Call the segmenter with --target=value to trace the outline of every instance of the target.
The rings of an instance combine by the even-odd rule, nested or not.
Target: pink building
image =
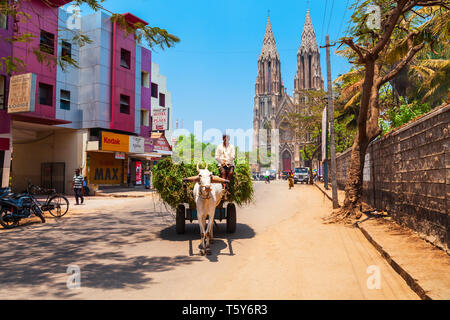
[[[51,61],[47,64],[39,62],[37,57],[32,50],[39,50],[41,54],[49,56],[49,59],[53,59],[57,56],[58,38],[58,7],[71,1],[66,1],[56,0],[44,2],[39,0],[23,1],[19,10],[30,15],[29,19],[22,17],[18,23],[16,33],[21,34],[30,33],[36,36],[29,42],[14,42],[12,50],[13,56],[22,60],[25,64],[25,70],[19,70],[16,74],[28,73],[30,72],[36,74],[36,89],[35,98],[36,103],[34,112],[12,116],[12,120],[47,124],[51,125],[69,123],[66,121],[60,121],[55,119],[56,109],[56,68]]]
[[[150,120],[151,108],[151,64],[151,51],[145,48],[141,47],[141,116],[140,114],[141,121],[140,132],[140,136],[146,137],[150,137],[151,133],[151,124]]]
[[[111,113],[111,118],[110,129],[119,130],[129,132],[135,132],[135,116],[136,112],[135,107],[136,73],[141,71],[136,69],[136,41],[132,35],[125,36],[124,31],[117,26],[117,23],[113,23],[112,38],[112,61],[111,70],[112,74]],[[124,18],[132,25],[139,22],[148,25],[146,22],[129,13],[125,13]]]

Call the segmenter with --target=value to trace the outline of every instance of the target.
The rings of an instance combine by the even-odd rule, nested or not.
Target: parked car
[[[303,184],[304,183],[309,183],[309,176],[310,178],[309,168],[302,167],[300,168],[295,168],[294,171],[294,183],[296,184],[299,182]]]
[[[276,180],[277,176],[277,174],[276,170],[270,170],[270,174],[269,179],[272,180]]]
[[[283,180],[287,180],[289,175],[289,171],[283,171],[281,177]]]
[[[265,179],[264,174],[256,173],[254,174],[253,175],[253,180],[256,181],[264,181]]]

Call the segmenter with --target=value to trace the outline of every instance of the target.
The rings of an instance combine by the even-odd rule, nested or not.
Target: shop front
[[[88,183],[93,185],[102,186],[118,186],[126,184],[128,171],[126,163],[128,159],[126,155],[122,158],[121,156],[117,157],[116,153],[104,152],[88,152],[88,164],[89,168],[88,173]]]
[[[129,144],[130,139],[128,135],[114,133],[112,132],[102,131],[99,137],[99,141],[97,145],[88,149],[87,163],[88,171],[88,183],[95,190],[102,187],[109,186],[123,186],[127,185],[128,178]]]

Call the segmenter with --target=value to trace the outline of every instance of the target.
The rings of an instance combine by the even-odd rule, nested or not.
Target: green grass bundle
[[[192,208],[196,208],[192,194],[194,183],[187,183],[186,193],[183,187],[183,179],[189,177],[196,176],[198,172],[195,164],[177,164],[173,163],[170,157],[159,162],[153,169],[153,185],[163,200],[173,208],[182,203],[188,203]],[[234,202],[240,206],[250,203],[253,199],[254,192],[250,168],[248,163],[240,163],[236,162],[235,169],[232,180],[229,187],[230,195],[227,201]],[[218,166],[214,164],[210,164],[207,169],[215,175],[219,177],[219,171]],[[204,168],[206,165],[200,165],[200,168]]]

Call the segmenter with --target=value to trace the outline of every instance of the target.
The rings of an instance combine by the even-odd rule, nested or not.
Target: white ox
[[[213,239],[213,230],[215,211],[216,207],[220,202],[225,192],[222,183],[229,183],[229,181],[213,175],[208,169],[204,169],[200,170],[197,164],[197,169],[199,173],[198,176],[184,179],[185,182],[189,181],[196,182],[193,192],[196,205],[198,222],[199,222],[201,237],[200,251],[202,255],[206,254],[211,255],[210,244]],[[206,219],[208,219],[208,225],[206,229]]]

